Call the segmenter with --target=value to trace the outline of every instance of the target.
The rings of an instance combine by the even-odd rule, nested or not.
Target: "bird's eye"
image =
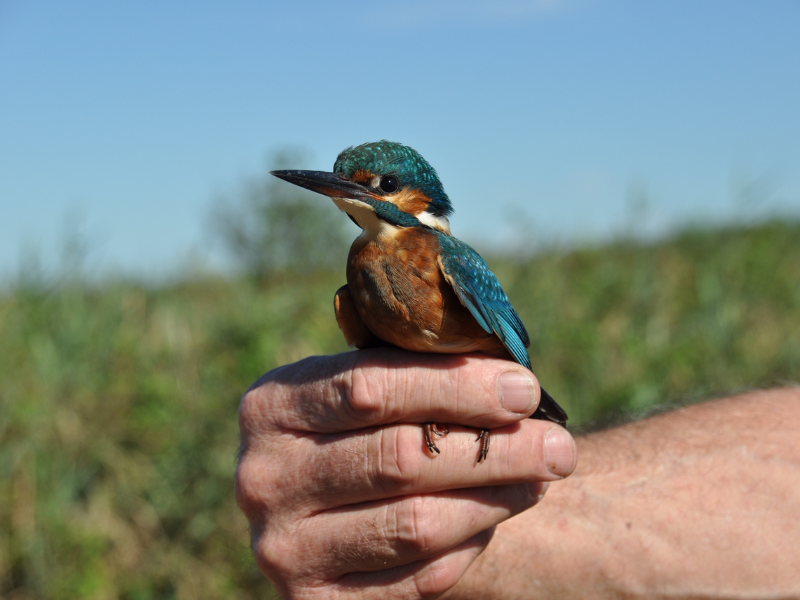
[[[381,178],[380,183],[380,188],[385,192],[392,193],[398,190],[399,184],[398,179],[394,176],[389,175]]]

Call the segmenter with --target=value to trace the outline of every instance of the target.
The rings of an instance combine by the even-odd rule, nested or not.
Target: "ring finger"
[[[306,562],[304,570],[318,578],[334,580],[348,573],[382,571],[439,555],[535,504],[543,497],[547,484],[537,483],[465,489],[354,505],[321,512],[298,523],[299,527],[291,532],[283,531],[277,535],[291,535],[295,547],[302,548],[304,557],[319,557],[314,565]],[[273,540],[267,535],[255,544],[255,549],[262,552],[268,561]],[[298,563],[284,555],[273,559]],[[284,543],[272,546],[285,548]]]

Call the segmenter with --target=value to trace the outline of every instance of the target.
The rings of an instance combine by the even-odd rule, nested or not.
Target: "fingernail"
[[[501,402],[504,408],[515,413],[524,414],[528,412],[533,408],[534,400],[534,388],[532,378],[517,372],[508,372],[500,375],[500,384]]]
[[[532,501],[536,504],[542,501],[549,487],[550,482],[537,481],[528,485],[530,490]]]
[[[541,482],[541,487],[537,496],[537,502],[540,502],[544,497],[549,487],[550,483],[551,482]]]
[[[576,462],[576,450],[573,437],[566,430],[560,427],[554,427],[545,435],[544,444],[544,458],[546,467],[550,473],[563,477],[567,476],[574,470]]]

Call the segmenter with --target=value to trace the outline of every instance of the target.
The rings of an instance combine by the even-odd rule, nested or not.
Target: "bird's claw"
[[[424,437],[426,445],[431,454],[440,454],[440,451],[433,440],[433,435],[444,437],[449,431],[448,427],[445,424],[429,423],[424,424]]]
[[[440,454],[440,451],[436,445],[433,436],[443,437],[450,431],[446,425],[433,423],[426,423],[423,428],[425,443],[431,454]],[[490,433],[488,429],[481,429],[477,439],[481,443],[477,461],[479,464],[487,459],[490,442]]]
[[[488,429],[481,429],[477,439],[477,441],[482,441],[477,461],[479,463],[486,460],[488,454],[490,437],[490,433]]]

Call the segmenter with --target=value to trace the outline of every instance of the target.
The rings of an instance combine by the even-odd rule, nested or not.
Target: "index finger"
[[[333,433],[398,422],[446,422],[492,428],[518,421],[532,414],[538,404],[540,393],[538,382],[532,373],[517,363],[476,354],[447,355],[414,353],[392,348],[381,348],[321,357],[311,357],[275,370],[262,377],[245,395],[240,406],[240,425],[243,436],[274,427],[316,433]]]

